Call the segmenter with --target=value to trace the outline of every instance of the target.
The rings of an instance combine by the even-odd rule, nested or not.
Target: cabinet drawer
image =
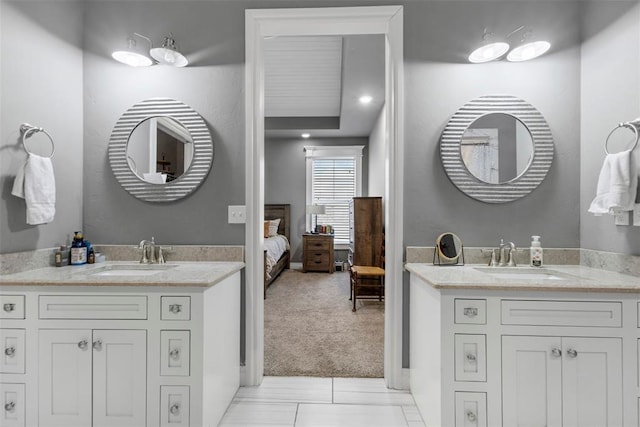
[[[455,299],[454,304],[455,318],[454,320],[456,324],[486,324],[486,299]]]
[[[567,301],[501,300],[502,325],[511,325],[558,326],[607,327],[622,327],[622,302],[597,302]]]
[[[190,331],[186,330],[161,330],[161,358],[160,375],[165,376],[190,376]]]
[[[160,389],[161,398],[160,402],[160,427],[188,427],[190,415],[189,386],[161,386]]]
[[[161,296],[161,320],[190,320],[190,296]]]
[[[477,381],[481,382],[486,381],[486,335],[459,334],[455,334],[455,381]]]
[[[119,319],[138,320],[147,318],[147,296],[142,296],[72,295],[41,295],[39,298],[39,317],[42,319]]]
[[[25,329],[0,329],[0,351],[3,351],[0,355],[0,373],[4,373],[25,374]]]
[[[24,295],[0,295],[0,319],[25,319],[25,299]]]
[[[455,427],[487,427],[487,412],[486,393],[480,392],[455,392]]]
[[[2,405],[1,409],[0,425],[4,427],[23,427],[26,425],[25,420],[25,384],[5,383],[0,383],[0,405]]]
[[[314,267],[327,268],[329,265],[329,258],[330,258],[328,253],[322,253],[312,252],[306,257],[305,264],[310,267]]]
[[[330,240],[326,239],[307,239],[305,242],[305,249],[310,251],[317,250],[329,250],[331,245]]]

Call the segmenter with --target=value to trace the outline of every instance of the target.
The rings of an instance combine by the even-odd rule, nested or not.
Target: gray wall
[[[227,224],[227,205],[244,205],[244,66],[244,9],[246,4],[242,2],[186,2],[96,1],[87,4],[84,60],[85,166],[85,210],[84,221],[85,235],[92,241],[103,243],[135,243],[153,236],[162,244],[244,244],[244,226]],[[108,140],[113,126],[123,112],[137,102],[150,97],[170,97],[186,103],[200,113],[209,126],[214,143],[215,155],[211,172],[200,187],[185,199],[169,203],[146,203],[126,193],[113,176],[107,157]],[[125,47],[127,37],[134,32],[149,36],[157,45],[170,30],[173,34],[179,48],[188,54],[191,63],[185,68],[158,66],[137,69],[115,62],[110,56],[115,47]],[[137,40],[138,46],[145,47],[145,40]]]
[[[640,116],[640,3],[636,1],[620,1],[616,2],[584,2],[583,7],[583,26],[584,40],[581,52],[581,135],[582,142],[580,154],[581,164],[581,244],[583,248],[640,255],[640,227],[616,226],[612,217],[608,215],[596,217],[586,211],[595,195],[597,178],[605,156],[603,145],[609,132],[617,123],[631,120]],[[640,149],[635,149],[636,161],[640,166]]]
[[[364,145],[362,168],[363,178],[363,194],[367,194],[368,171],[367,152],[368,138],[345,138],[289,139],[271,138],[265,141],[265,204],[291,204],[291,246],[292,262],[302,262],[302,235],[306,230],[306,168],[304,146],[353,145]]]
[[[541,235],[544,247],[579,247],[579,133],[579,42],[579,2],[496,2],[470,1],[466,2],[424,2],[408,4],[405,10],[405,84],[406,89],[404,245],[431,245],[442,231],[452,231],[459,235],[466,246],[496,246],[502,237],[520,247],[528,247],[531,234]],[[528,196],[508,204],[487,204],[470,198],[459,191],[448,179],[440,163],[438,142],[442,131],[451,115],[462,105],[474,98],[486,94],[510,94],[523,98],[537,108],[545,117],[551,129],[555,144],[554,162],[544,182]],[[533,61],[518,63],[503,61],[481,64],[470,64],[465,60],[470,50],[469,41],[479,40],[485,25],[497,34],[505,34],[517,27],[525,24],[532,27],[541,38],[549,37],[554,45],[549,53]]]
[[[0,6],[0,186],[2,193],[0,201],[0,254],[53,247],[65,243],[74,230],[82,230],[83,202],[83,172],[82,57],[83,7],[81,1],[1,1]],[[42,128],[50,133],[55,142],[54,170],[56,182],[56,216],[50,224],[34,226],[26,225],[25,201],[10,194],[17,168],[27,159],[23,149],[19,129],[23,121]],[[28,140],[29,147],[37,154],[46,155],[50,154],[50,143],[44,134],[38,134]]]
[[[370,173],[368,175],[368,196],[385,196],[385,166],[386,138],[385,107],[383,106],[377,118],[368,140],[368,164]]]

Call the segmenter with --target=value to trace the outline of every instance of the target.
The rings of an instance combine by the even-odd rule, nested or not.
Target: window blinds
[[[318,215],[318,224],[328,224],[333,226],[335,237],[335,243],[349,243],[349,203],[356,194],[356,163],[354,158],[318,158],[313,160],[312,179],[312,199],[314,204],[320,204],[325,206],[325,214]]]

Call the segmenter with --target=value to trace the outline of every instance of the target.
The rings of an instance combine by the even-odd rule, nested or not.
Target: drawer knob
[[[561,350],[557,348],[553,348],[551,351],[552,356],[557,357],[561,357],[562,353],[562,351]]]
[[[15,303],[6,303],[3,305],[3,309],[4,311],[9,313],[15,310]]]
[[[477,418],[476,414],[472,411],[467,411],[466,414],[467,418],[470,422],[474,422],[478,419]]]
[[[578,354],[578,352],[574,349],[568,349],[567,352],[567,356],[571,358],[576,358]]]
[[[77,345],[81,350],[86,350],[88,347],[88,341],[86,339],[82,339],[84,340],[79,341]]]
[[[469,317],[474,317],[478,315],[478,308],[474,307],[465,307],[463,311],[464,316]]]
[[[182,310],[182,305],[180,304],[172,304],[170,305],[169,306],[169,311],[172,313],[176,314],[181,312]]]
[[[12,346],[12,347],[5,348],[4,354],[9,357],[14,357],[16,351],[15,347]]]
[[[169,355],[171,359],[175,360],[179,359],[180,355],[180,349],[176,348],[175,348],[171,350],[170,349]]]
[[[99,351],[101,351],[103,343],[101,339],[98,339],[94,341],[92,345],[94,350]]]
[[[172,415],[176,415],[180,414],[180,407],[179,403],[174,403],[174,404],[170,406],[169,411]]]
[[[470,363],[475,363],[476,361],[476,356],[474,354],[470,353],[469,352],[466,356],[467,361],[472,362]]]
[[[13,401],[8,401],[4,406],[5,411],[9,412],[13,412],[15,408],[15,402]]]

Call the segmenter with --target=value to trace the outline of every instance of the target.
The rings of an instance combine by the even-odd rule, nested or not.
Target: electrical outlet
[[[640,204],[636,204],[634,205],[633,214],[633,225],[636,226],[640,226]]]
[[[228,224],[241,224],[246,223],[246,207],[243,205],[229,205],[228,208]]]
[[[621,212],[616,212],[614,216],[615,220],[615,225],[627,225],[625,226],[631,225],[631,213],[628,211],[619,211]]]

